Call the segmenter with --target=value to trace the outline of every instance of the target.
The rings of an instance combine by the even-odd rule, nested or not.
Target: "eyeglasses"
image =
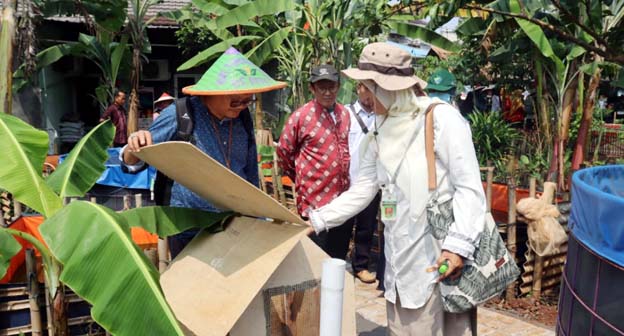
[[[234,108],[247,107],[254,103],[257,100],[253,98],[250,99],[242,100],[234,100],[230,101],[230,108]]]
[[[316,86],[316,84],[314,87],[319,93],[324,94],[330,93],[332,94],[337,93],[340,87],[339,85],[327,86],[326,87],[320,86]]]

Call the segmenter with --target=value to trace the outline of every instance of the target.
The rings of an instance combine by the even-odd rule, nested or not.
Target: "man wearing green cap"
[[[188,100],[188,113],[178,117],[176,104],[171,105],[162,111],[161,115],[154,122],[148,131],[138,131],[129,136],[127,146],[122,149],[122,159],[129,171],[136,171],[145,164],[132,154],[139,151],[141,147],[172,140],[178,140],[178,120],[191,117],[193,124],[190,139],[198,148],[255,186],[259,186],[256,145],[252,122],[248,107],[253,101],[253,94],[284,88],[286,83],[276,81],[234,49],[230,48],[208,69],[196,85],[183,88],[183,92],[191,96]],[[170,205],[176,207],[184,207],[216,212],[221,210],[180,184],[174,182],[171,191]],[[190,242],[198,230],[190,230],[168,238],[172,259]]]
[[[437,68],[431,75],[428,80],[426,88],[427,92],[430,97],[436,97],[450,104],[454,105],[454,99],[456,87],[456,81],[455,76],[445,69]]]

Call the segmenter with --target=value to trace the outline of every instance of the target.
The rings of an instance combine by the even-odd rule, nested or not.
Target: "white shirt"
[[[349,146],[349,150],[351,159],[350,164],[350,180],[352,185],[357,177],[359,169],[360,158],[362,155],[360,148],[362,141],[365,136],[361,127],[351,108],[356,112],[363,122],[366,127],[369,131],[369,133],[374,131],[375,120],[375,116],[374,112],[368,112],[364,110],[358,100],[353,104],[345,106],[350,116]]]
[[[434,129],[437,179],[438,185],[439,203],[453,198],[453,210],[455,221],[449,229],[449,234],[441,245],[429,232],[426,216],[415,218],[410,212],[410,202],[401,189],[407,190],[400,184],[397,193],[397,220],[385,224],[385,243],[386,265],[384,282],[386,290],[384,298],[395,304],[398,289],[402,307],[412,309],[420,308],[427,302],[435,286],[436,272],[428,273],[425,269],[435,264],[442,248],[471,259],[480,234],[483,229],[485,210],[485,197],[479,171],[469,125],[456,109],[448,105],[442,105],[435,108],[434,119]],[[338,226],[369,204],[381,185],[389,182],[389,175],[378,160],[379,150],[383,151],[390,138],[383,141],[371,141],[362,160],[358,178],[351,188],[327,205],[310,212],[311,222],[317,232]],[[415,164],[406,161],[398,168],[413,176],[426,173],[426,163],[424,172],[414,170]],[[415,148],[424,151],[424,139],[421,148]],[[410,148],[416,145],[416,141]]]

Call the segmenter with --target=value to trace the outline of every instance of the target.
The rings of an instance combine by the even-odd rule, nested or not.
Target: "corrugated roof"
[[[146,15],[146,20],[162,12],[168,12],[180,9],[190,3],[191,3],[191,0],[164,0],[162,2],[150,7]],[[177,23],[173,20],[163,17],[159,17],[152,22],[149,27],[177,27]],[[82,22],[82,16],[55,16],[46,18],[46,19],[55,21],[66,22]],[[131,14],[131,5],[128,3],[128,14]],[[1,4],[5,0],[0,0]],[[19,1],[18,5],[22,3]]]

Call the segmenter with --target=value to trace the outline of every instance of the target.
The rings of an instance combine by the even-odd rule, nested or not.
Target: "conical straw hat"
[[[190,95],[219,95],[248,94],[264,92],[280,89],[285,87],[287,83],[276,81],[273,79],[234,48],[232,47],[225,51],[205,73],[199,81],[194,85],[183,88],[183,93]]]

